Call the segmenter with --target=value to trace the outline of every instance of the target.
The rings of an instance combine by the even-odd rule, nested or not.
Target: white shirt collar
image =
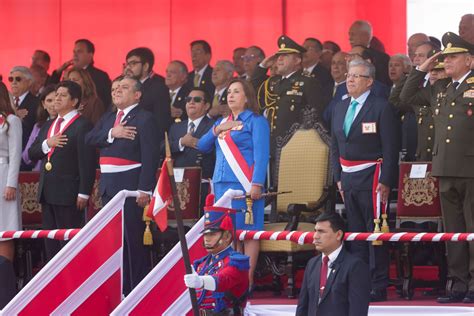
[[[140,80],[140,81],[142,84],[152,76],[152,72],[150,72],[145,78],[141,79]]]
[[[334,82],[334,84],[336,87],[340,85],[345,83],[347,81],[345,80],[342,81],[338,83],[336,82]]]
[[[359,105],[363,105],[368,97],[370,93],[370,90],[369,90],[365,92],[357,98],[355,100],[352,96],[351,99],[351,104],[354,100],[357,101]]]
[[[328,266],[329,266],[333,263],[334,263],[337,258],[342,250],[343,244],[342,242],[341,245],[335,250],[330,254],[328,255],[329,259]],[[322,258],[322,259],[327,256],[325,256],[323,253]]]
[[[222,88],[222,89],[218,91],[217,90],[215,94],[218,94],[219,96],[219,100],[221,98],[223,94],[226,89],[226,87]]]
[[[289,74],[285,76],[282,76],[282,79],[287,79],[291,77],[296,71],[294,71]]]
[[[60,132],[62,133],[64,129],[64,128],[69,122],[78,112],[76,109],[73,109],[73,110],[69,112],[61,118],[63,118],[63,120],[60,126]],[[53,126],[51,126],[51,134],[52,134],[56,127],[55,127],[58,121],[59,120],[55,120],[53,123]],[[58,114],[58,118],[60,117]]]
[[[188,119],[188,131],[189,129],[189,125],[191,122],[194,123],[194,130],[196,131],[199,125],[203,119],[205,115],[204,115],[200,117],[193,121],[194,120]]]
[[[303,69],[309,73],[313,73],[312,72],[316,66],[317,66],[318,62],[309,67]]]
[[[139,105],[137,104],[139,103],[136,103],[132,105],[127,107],[121,111],[125,112],[124,113],[123,117],[122,118],[123,121],[125,118],[130,112],[132,110]],[[117,113],[117,115],[119,110],[120,112],[120,109],[118,109]]]
[[[177,95],[182,87],[183,86],[178,87],[177,89],[173,90],[170,89],[169,92],[171,97],[171,93],[174,93],[174,95],[173,95],[171,100],[171,104],[174,104],[175,98],[176,100]]]
[[[470,73],[471,71],[470,69],[467,73],[458,80],[456,82],[460,82],[458,83],[461,84],[466,78]],[[455,81],[456,80],[452,80],[452,82],[455,82]]]
[[[203,75],[208,66],[208,64],[206,64],[203,68],[198,71],[195,70],[194,73],[198,73],[201,79]]]
[[[26,97],[29,92],[30,91],[26,91],[26,92],[18,97],[19,99],[19,103],[17,104],[21,105],[23,101]]]

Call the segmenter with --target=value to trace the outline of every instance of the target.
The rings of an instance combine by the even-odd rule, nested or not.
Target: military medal
[[[45,167],[44,165],[46,171],[51,171],[52,169],[52,164],[48,159],[48,162],[46,162]]]
[[[436,115],[440,114],[439,113],[439,109],[436,109],[435,112]]]

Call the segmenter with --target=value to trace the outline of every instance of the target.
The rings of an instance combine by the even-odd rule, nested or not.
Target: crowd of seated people
[[[84,224],[84,211],[90,203],[96,168],[100,169],[99,196],[105,204],[121,189],[139,190],[139,197],[127,199],[125,223],[127,248],[124,292],[129,293],[151,268],[145,257],[141,239],[145,225],[141,218],[143,208],[149,203],[156,181],[155,174],[164,156],[163,143],[167,131],[176,167],[202,167],[201,207],[207,194],[213,189],[217,199],[229,188],[245,190],[253,198],[254,218],[250,224],[242,213],[237,215],[237,229],[263,229],[263,193],[269,188],[276,169],[275,150],[294,124],[301,122],[304,109],[312,111],[331,138],[332,177],[345,205],[348,231],[373,232],[373,195],[379,194],[381,201],[387,203],[392,189],[396,189],[399,158],[408,161],[433,161],[433,173],[439,180],[444,229],[449,232],[474,232],[474,173],[471,174],[474,154],[472,141],[474,90],[474,14],[466,14],[459,22],[459,35],[448,31],[440,40],[422,33],[413,34],[407,41],[407,53],[387,54],[382,43],[374,37],[371,23],[363,20],[355,21],[347,32],[351,49],[344,53],[336,43],[311,37],[298,44],[285,34],[279,37],[274,51],[266,52],[256,45],[235,48],[227,60],[212,61],[212,47],[205,39],[190,42],[191,67],[179,60],[170,60],[162,76],[155,68],[155,54],[147,47],[134,47],[124,57],[123,71],[111,77],[94,63],[95,46],[89,38],[75,40],[72,58],[50,73],[51,56],[44,50],[34,50],[31,66],[14,66],[0,85],[0,231],[21,229],[18,177],[19,171],[36,171],[41,174],[37,198],[42,207],[44,229],[79,227]],[[461,302],[474,303],[474,244],[465,242],[447,244],[448,275],[452,280],[452,290],[438,298],[439,303]],[[383,301],[387,299],[389,257],[387,247],[372,248],[366,242],[354,242],[347,245],[348,250],[370,265],[370,300]],[[9,240],[0,242],[0,278],[12,281],[14,244]],[[254,286],[254,274],[259,252],[259,242],[247,241],[238,246],[238,250],[250,256],[250,289]],[[47,258],[54,256],[65,243],[50,240],[46,245]],[[12,294],[12,282],[1,282],[0,287]],[[236,209],[245,209],[244,202],[233,205]],[[381,170],[379,179],[373,177],[376,168]],[[0,308],[9,300],[0,301]]]

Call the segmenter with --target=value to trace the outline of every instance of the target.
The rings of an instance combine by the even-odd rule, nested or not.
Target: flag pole
[[[177,188],[174,176],[173,166],[173,162],[171,158],[171,152],[167,134],[165,131],[165,137],[166,163],[167,171],[169,176],[171,187],[175,212],[175,216],[177,224],[177,229],[181,247],[186,274],[191,274],[192,272],[191,265],[184,227],[178,194],[177,192]],[[193,312],[194,316],[199,316],[199,308],[198,308],[196,292],[194,288],[188,288],[191,300]]]

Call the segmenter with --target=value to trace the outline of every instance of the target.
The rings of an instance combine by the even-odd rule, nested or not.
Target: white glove
[[[184,275],[184,281],[185,285],[189,288],[203,288],[207,290],[214,291],[215,291],[216,287],[216,283],[213,277],[208,275],[204,276],[199,276],[195,271],[193,265],[192,267],[192,272],[193,273]]]

